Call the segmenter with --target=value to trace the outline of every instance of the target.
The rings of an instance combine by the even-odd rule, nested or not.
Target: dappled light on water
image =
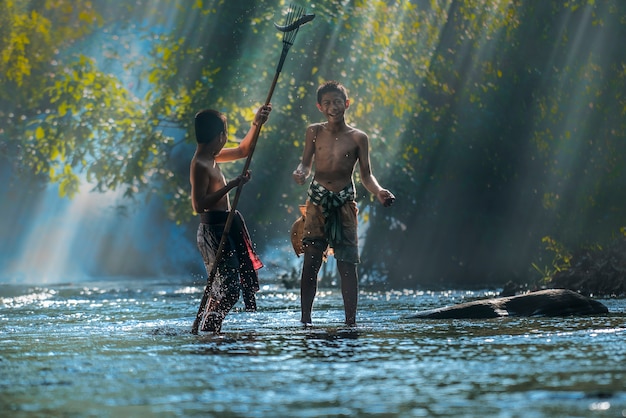
[[[341,297],[337,289],[322,289],[316,301],[312,328],[300,326],[298,293],[267,283],[258,296],[259,312],[244,312],[241,305],[227,316],[221,335],[189,333],[203,284],[177,278],[144,280],[121,279],[50,286],[0,285],[0,373],[3,377],[0,405],[13,416],[91,414],[101,416],[260,416],[384,415],[389,416],[586,416],[592,411],[618,417],[626,410],[626,372],[621,365],[625,363],[626,309],[622,300],[603,300],[611,312],[608,316],[552,318],[509,318],[482,320],[410,320],[405,318],[416,311],[489,295],[489,291],[424,291],[362,292],[357,327],[344,327]]]

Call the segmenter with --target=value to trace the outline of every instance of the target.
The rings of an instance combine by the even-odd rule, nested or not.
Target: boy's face
[[[349,107],[349,100],[345,100],[340,92],[327,92],[322,95],[321,102],[317,104],[318,109],[324,114],[329,122],[341,121],[344,117],[346,109]]]
[[[221,150],[223,148],[227,141],[227,134],[223,132],[220,134],[219,143],[219,149]]]
[[[225,131],[220,133],[218,137],[214,140],[210,142],[210,145],[216,154],[217,153],[222,150],[227,141],[227,133],[226,133],[228,129],[227,125],[225,123]]]

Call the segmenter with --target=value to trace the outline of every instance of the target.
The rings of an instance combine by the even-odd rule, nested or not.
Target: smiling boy
[[[355,326],[358,297],[358,280],[356,267],[359,262],[357,226],[357,210],[353,177],[354,170],[358,162],[362,185],[386,207],[392,205],[395,200],[394,194],[380,185],[371,170],[369,152],[369,139],[367,134],[346,124],[345,113],[350,104],[346,88],[340,82],[328,81],[317,89],[317,108],[326,118],[327,122],[311,124],[306,131],[305,143],[301,162],[293,173],[293,177],[297,184],[303,185],[311,173],[313,162],[315,163],[315,173],[309,187],[304,224],[303,244],[304,258],[301,280],[301,323],[311,325],[311,312],[317,289],[317,277],[324,254],[329,246],[333,249],[341,281],[341,290],[344,303],[345,321],[348,326]]]

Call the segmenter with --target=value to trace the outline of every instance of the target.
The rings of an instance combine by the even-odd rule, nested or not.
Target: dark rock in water
[[[513,316],[560,316],[604,314],[608,313],[608,308],[600,302],[566,289],[549,289],[516,296],[479,300],[441,308],[418,312],[408,317],[410,319],[480,319]]]

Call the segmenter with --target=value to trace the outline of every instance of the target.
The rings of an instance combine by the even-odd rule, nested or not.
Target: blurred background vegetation
[[[245,186],[238,208],[245,214],[261,254],[287,239],[306,190],[292,181],[291,172],[299,163],[306,125],[322,120],[315,106],[315,91],[320,82],[333,78],[346,84],[352,100],[347,122],[369,134],[373,172],[398,198],[393,208],[383,208],[359,185],[363,283],[397,287],[469,285],[541,279],[567,265],[569,249],[604,245],[625,233],[626,88],[626,1],[578,0],[556,2],[541,0],[321,0],[306,3],[307,12],[316,14],[315,20],[300,29],[273,95],[274,111],[261,133],[252,164],[253,180]],[[71,202],[84,193],[117,194],[113,202],[120,217],[137,209],[164,238],[174,227],[189,244],[191,258],[200,258],[194,251],[196,222],[190,206],[188,168],[194,150],[193,115],[202,108],[215,108],[228,114],[231,139],[242,137],[268,91],[283,44],[272,22],[283,23],[287,2],[276,0],[153,0],[91,0],[1,0],[0,5],[0,185],[3,268],[24,249],[19,244],[44,191],[53,187],[60,200]],[[117,250],[116,259],[130,257],[157,259],[179,244],[166,241],[146,254]],[[101,256],[93,271],[133,274],[152,270],[104,267],[112,260]],[[114,252],[112,237],[122,232],[112,227],[95,253]],[[168,273],[188,273],[190,268],[174,261],[167,268]],[[237,176],[244,162],[225,166],[226,177]],[[287,245],[281,251],[286,267],[296,258]]]

